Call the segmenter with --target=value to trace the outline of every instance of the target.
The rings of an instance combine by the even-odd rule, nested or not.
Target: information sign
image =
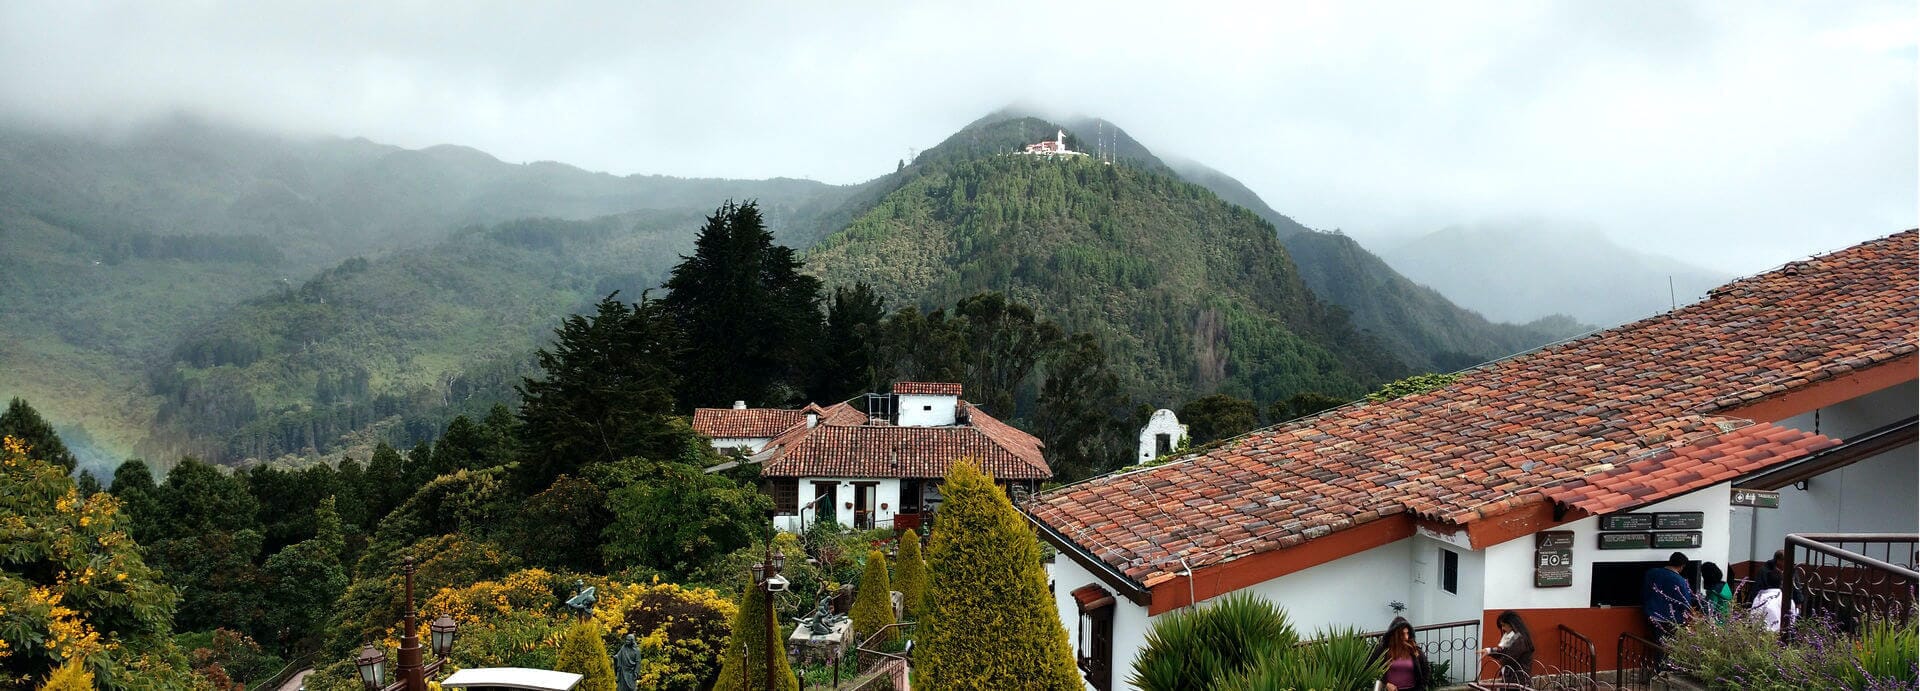
[[[1599,533],[1599,550],[1648,549],[1651,544],[1651,533],[1639,532],[1635,533]]]
[[[1600,529],[1604,531],[1643,531],[1653,529],[1655,525],[1655,514],[1634,514],[1628,513],[1602,516],[1600,522]]]
[[[1704,512],[1669,512],[1669,513],[1655,513],[1655,528],[1661,530],[1697,530],[1704,527]]]
[[[1734,506],[1742,506],[1758,508],[1779,508],[1780,496],[1777,491],[1740,489],[1733,489],[1730,504]]]
[[[1703,534],[1699,531],[1689,531],[1687,532],[1667,532],[1653,533],[1652,546],[1657,549],[1688,549],[1701,547]]]

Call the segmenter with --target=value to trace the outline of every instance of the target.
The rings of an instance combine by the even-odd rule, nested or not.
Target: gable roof
[[[804,422],[805,410],[754,408],[740,409],[726,408],[696,408],[692,420],[692,427],[698,433],[711,439],[766,438],[774,437]]]
[[[1833,443],[1829,438],[1786,428],[1753,425],[1729,415],[1893,361],[1901,380],[1911,380],[1916,342],[1916,232],[1907,231],[1721,286],[1700,302],[1657,316],[1472,368],[1445,389],[1385,402],[1353,404],[1256,432],[1161,466],[1103,477],[1043,493],[1025,508],[1054,537],[1139,584],[1162,583],[1181,568],[1170,561],[1181,556],[1196,569],[1282,548],[1399,514],[1459,526],[1552,500],[1551,490],[1575,509],[1604,512],[1718,482],[1729,466],[1740,472],[1779,463]]]
[[[962,395],[962,385],[958,383],[936,382],[908,382],[904,381],[894,383],[891,388],[892,393],[910,395],[941,395],[958,397]]]
[[[933,478],[944,477],[953,462],[962,458],[974,458],[983,470],[1002,480],[1035,480],[1051,478],[1052,472],[1044,460],[1041,441],[963,402],[967,425],[921,427],[869,424],[865,415],[845,403],[830,407],[817,426],[809,428],[802,424],[771,440],[753,459],[761,462],[764,477]]]

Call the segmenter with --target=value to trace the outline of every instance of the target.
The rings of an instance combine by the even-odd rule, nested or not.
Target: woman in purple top
[[[1415,640],[1410,622],[1402,617],[1395,617],[1372,653],[1370,660],[1386,660],[1386,670],[1377,688],[1387,691],[1424,691],[1430,688],[1427,661],[1422,650]]]

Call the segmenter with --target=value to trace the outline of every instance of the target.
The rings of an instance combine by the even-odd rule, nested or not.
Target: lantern
[[[384,653],[368,643],[354,660],[364,687],[369,691],[378,691],[385,686],[384,666],[386,659]]]
[[[436,656],[444,658],[450,655],[458,624],[447,614],[443,614],[429,625],[431,646]]]

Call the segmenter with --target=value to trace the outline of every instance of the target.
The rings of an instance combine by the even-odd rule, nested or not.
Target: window
[[[1172,452],[1171,435],[1166,433],[1159,433],[1155,435],[1155,457],[1166,456]]]
[[[1441,589],[1450,594],[1458,594],[1458,554],[1451,550],[1440,548],[1441,557],[1440,562],[1440,575],[1439,580]]]
[[[795,515],[798,510],[798,478],[773,478],[768,485],[769,493],[774,501],[776,512],[781,515]]]
[[[923,411],[930,411],[932,410],[932,406],[930,405],[924,405],[923,407]]]
[[[1083,673],[1088,684],[1099,691],[1109,691],[1112,687],[1112,625],[1115,601],[1111,593],[1095,584],[1090,584],[1072,591],[1079,613],[1076,647],[1077,664]]]

